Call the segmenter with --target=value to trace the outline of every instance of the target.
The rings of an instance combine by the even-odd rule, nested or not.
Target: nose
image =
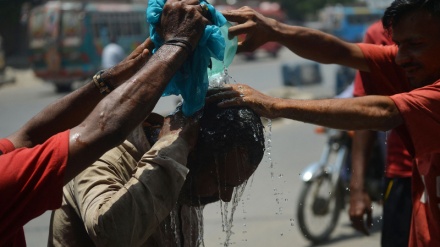
[[[402,47],[400,47],[396,55],[395,59],[395,63],[400,66],[402,66],[406,64],[411,62],[411,56],[409,52],[404,48]]]

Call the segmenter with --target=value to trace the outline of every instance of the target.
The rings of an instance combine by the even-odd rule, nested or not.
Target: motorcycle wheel
[[[335,228],[338,221],[340,212],[343,207],[344,200],[343,197],[343,191],[340,184],[333,184],[329,176],[323,175],[311,181],[304,184],[299,199],[299,203],[297,209],[297,215],[299,227],[305,238],[316,244],[327,240]],[[334,189],[336,185],[338,189]]]

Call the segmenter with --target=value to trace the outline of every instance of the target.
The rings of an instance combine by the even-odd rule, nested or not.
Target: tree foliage
[[[286,11],[290,19],[297,21],[304,21],[311,17],[316,16],[318,10],[319,10],[326,6],[330,5],[343,4],[353,4],[359,1],[353,0],[274,0],[280,4]]]

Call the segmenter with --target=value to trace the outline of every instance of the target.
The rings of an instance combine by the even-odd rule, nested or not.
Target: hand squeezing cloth
[[[211,63],[211,58],[223,61],[225,49],[225,39],[222,34],[220,27],[224,26],[227,22],[223,15],[219,12],[210,4],[204,0],[199,3],[207,5],[211,16],[212,25],[207,25],[199,42],[192,55],[190,55],[183,65],[181,70],[177,72],[167,86],[162,96],[175,95],[182,95],[183,101],[182,110],[185,116],[190,116],[200,109],[204,106],[205,97],[209,84],[207,70]],[[165,42],[156,31],[156,25],[159,25],[162,11],[166,0],[149,0],[147,11],[147,20],[150,25],[150,37],[155,46],[153,55],[161,45]]]

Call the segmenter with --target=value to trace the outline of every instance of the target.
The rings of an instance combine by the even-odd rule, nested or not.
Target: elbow
[[[89,237],[92,241],[95,246],[125,246],[127,239],[126,240],[125,228],[123,231],[121,228],[122,225],[112,219],[111,217],[109,218],[105,215],[100,214],[95,217],[92,217],[92,219],[86,219],[85,227]]]
[[[91,212],[86,213],[84,222],[87,233],[95,246],[143,246],[147,240],[159,225],[159,221],[154,216],[154,214],[149,212],[145,213],[145,208],[131,207],[129,206],[137,203],[124,200],[126,196],[131,197],[129,193],[122,197],[115,201],[111,200],[107,201],[108,203],[112,202],[111,205],[101,205],[100,208],[95,210],[91,209]]]
[[[110,117],[106,116],[106,114],[102,114],[96,123],[85,124],[89,127],[90,132],[95,132],[101,141],[99,142],[101,146],[106,146],[106,150],[112,148],[121,144],[126,139],[130,132],[129,128],[119,119],[114,119]]]
[[[106,135],[107,142],[110,147],[115,147],[123,143],[129,134],[130,132],[126,130],[121,126],[113,126],[106,131],[108,131]]]
[[[397,127],[403,124],[404,123],[403,118],[399,111],[398,111],[397,107],[393,107],[385,110],[385,112],[382,118],[381,116],[382,121],[377,121],[381,123],[377,128],[376,130],[381,131],[387,131]]]

